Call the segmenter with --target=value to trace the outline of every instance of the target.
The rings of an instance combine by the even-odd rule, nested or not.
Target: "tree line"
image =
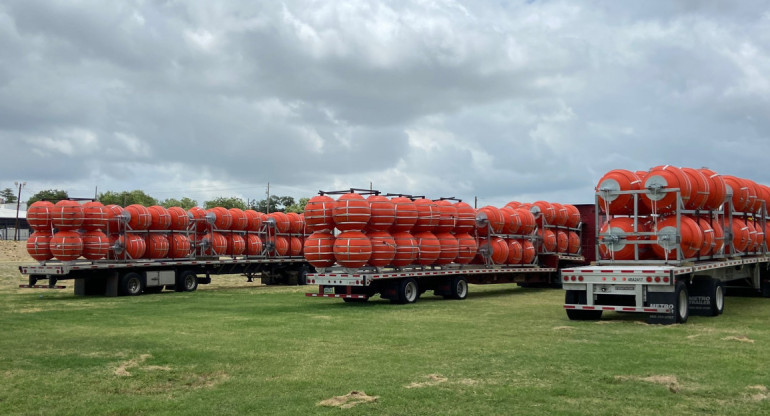
[[[297,201],[293,197],[272,195],[269,199],[244,201],[243,199],[234,197],[220,197],[203,202],[203,208],[207,209],[219,206],[226,208],[252,209],[261,212],[291,212],[302,213],[309,198],[301,198]],[[105,205],[116,204],[124,207],[129,205],[136,204],[147,206],[158,205],[168,208],[174,206],[182,207],[186,210],[198,205],[196,200],[186,197],[180,199],[172,198],[159,200],[140,190],[118,192],[109,191],[98,194],[97,200]],[[70,199],[66,191],[54,189],[39,191],[27,200],[28,206],[37,201],[44,200],[55,202],[64,199]],[[5,198],[4,191],[0,191],[0,197]],[[16,201],[15,197],[8,203]]]

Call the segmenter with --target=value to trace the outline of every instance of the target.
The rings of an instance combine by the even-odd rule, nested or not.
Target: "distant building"
[[[16,208],[17,207],[15,203],[11,204],[0,204],[0,240],[5,240],[14,239],[17,216]],[[22,204],[18,213],[18,225],[19,229],[18,236],[19,240],[26,240],[30,233],[30,228],[26,219],[26,204]]]

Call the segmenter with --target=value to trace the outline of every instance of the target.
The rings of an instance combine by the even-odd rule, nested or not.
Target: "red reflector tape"
[[[575,309],[577,308],[573,305],[564,305],[564,308],[567,309]]]
[[[636,308],[622,308],[619,310],[629,312],[636,311]]]

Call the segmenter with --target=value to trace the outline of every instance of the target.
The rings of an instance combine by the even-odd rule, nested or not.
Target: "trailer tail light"
[[[663,279],[664,283],[669,283],[670,280],[669,277],[664,277]]]
[[[661,281],[661,278],[657,276],[655,278],[655,282],[658,283],[662,282]]]
[[[648,277],[650,276],[646,277],[646,279],[647,283],[651,283],[652,281],[652,277]]]
[[[568,281],[569,281],[569,276],[564,276],[563,279],[565,282]]]
[[[580,276],[579,275],[578,280],[582,282],[584,279],[584,277],[583,276]]]

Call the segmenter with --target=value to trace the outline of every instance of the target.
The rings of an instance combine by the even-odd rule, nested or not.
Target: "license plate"
[[[335,292],[335,288],[333,287],[324,287],[323,292],[325,294],[334,294]]]
[[[618,285],[614,287],[616,288],[615,289],[619,291],[634,291],[634,286],[632,285]]]

